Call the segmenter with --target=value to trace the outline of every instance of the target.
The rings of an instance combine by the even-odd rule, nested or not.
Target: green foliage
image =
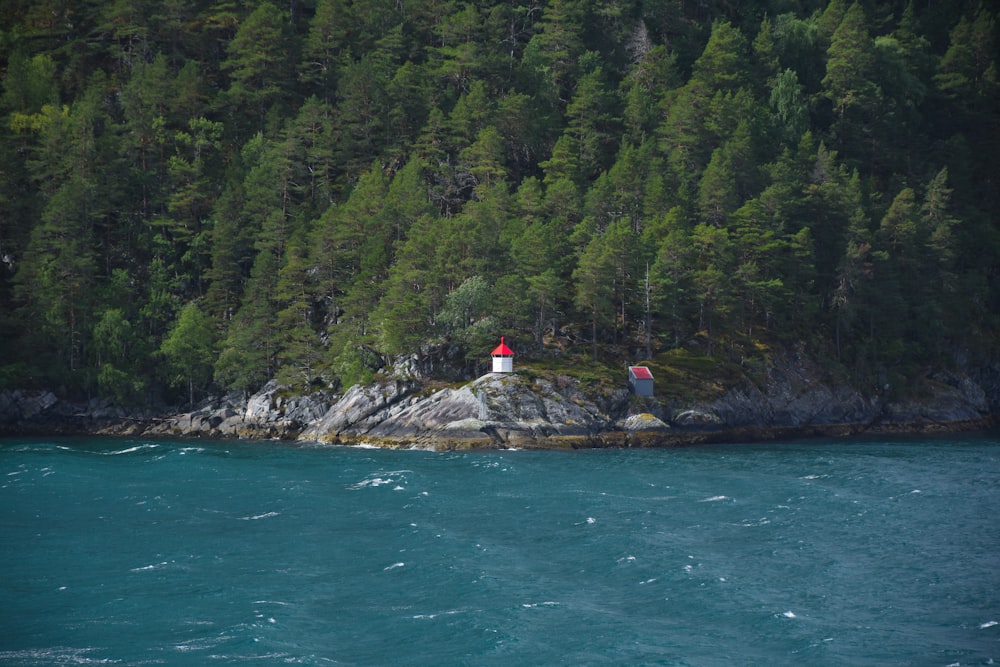
[[[169,381],[172,386],[187,386],[189,394],[189,401],[193,406],[196,388],[204,388],[211,376],[214,358],[213,335],[210,321],[195,302],[190,302],[180,312],[174,325],[160,347],[161,354],[165,357],[170,374]]]
[[[140,402],[165,382],[186,388],[188,401],[209,387],[253,390],[273,377],[295,385],[368,381],[389,356],[447,339],[461,343],[474,361],[501,331],[523,342],[523,356],[560,354],[581,366],[643,355],[666,359],[681,349],[722,376],[727,363],[760,353],[760,346],[802,344],[860,380],[907,374],[963,348],[995,353],[1000,325],[1000,189],[993,157],[1000,151],[1000,87],[997,13],[987,4],[828,1],[764,3],[620,3],[549,0],[540,3],[258,2],[122,2],[48,3],[7,12],[0,52],[0,334],[4,385],[49,387]]]
[[[357,384],[365,384],[372,381],[376,369],[365,349],[353,346],[348,346],[334,360],[332,367],[343,388],[347,388]]]
[[[220,64],[231,80],[231,85],[226,94],[236,119],[246,119],[245,128],[262,130],[265,119],[265,115],[272,104],[288,102],[284,98],[290,78],[291,63],[287,57],[289,46],[287,31],[288,20],[277,7],[266,1],[259,4],[253,12],[242,21],[226,48],[229,57]]]

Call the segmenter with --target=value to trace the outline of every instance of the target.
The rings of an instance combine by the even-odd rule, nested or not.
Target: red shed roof
[[[501,341],[500,345],[493,350],[490,356],[500,356],[504,357],[509,356],[513,356],[513,351],[508,347],[506,345],[504,341],[504,337],[501,337]]]
[[[653,376],[647,367],[641,366],[630,366],[629,370],[635,379],[646,380],[652,380]]]

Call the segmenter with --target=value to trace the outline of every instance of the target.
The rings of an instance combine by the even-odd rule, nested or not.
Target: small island
[[[10,1],[0,12],[0,429],[285,438],[404,447],[630,446],[893,429],[970,428],[989,425],[996,414],[1000,357],[1000,62],[1000,20],[990,3],[835,0],[716,2],[373,2],[341,0],[155,3]],[[638,389],[629,367],[648,368],[655,387]]]

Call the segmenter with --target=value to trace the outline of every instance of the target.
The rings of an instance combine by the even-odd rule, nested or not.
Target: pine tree
[[[247,132],[266,131],[266,115],[272,105],[283,103],[291,79],[289,65],[294,61],[287,57],[290,47],[287,29],[288,21],[284,13],[268,1],[259,4],[239,27],[231,42],[227,46],[228,58],[222,63],[223,69],[229,73],[231,85],[226,94],[232,115],[238,118]]]
[[[662,240],[657,251],[656,257],[650,268],[650,299],[653,312],[651,326],[671,334],[671,342],[676,347],[696,331],[692,318],[691,310],[694,304],[692,274],[695,261],[690,233],[679,207],[675,208],[663,215],[663,220],[655,222],[655,226],[662,230],[659,236]]]
[[[583,8],[579,0],[555,0],[544,5],[537,31],[525,48],[522,60],[522,67],[537,79],[536,89],[542,97],[561,107],[568,101],[570,87],[578,58],[583,52],[582,36]]]
[[[471,3],[463,3],[441,18],[440,22],[434,26],[434,32],[437,39],[435,45],[428,48],[430,65],[435,74],[447,86],[453,87],[457,90],[467,90],[474,80],[480,61],[479,47],[484,41],[481,35],[483,19],[475,5]]]
[[[581,67],[591,68],[579,78],[571,100],[566,108],[567,126],[567,133],[572,139],[576,149],[580,175],[585,179],[591,178],[607,165],[615,147],[613,138],[617,129],[606,86],[602,67],[594,61],[593,54],[587,54],[587,57],[581,59]]]
[[[926,266],[921,277],[927,297],[920,310],[919,321],[927,325],[927,335],[933,347],[939,351],[946,336],[953,335],[965,325],[954,325],[966,321],[959,309],[961,288],[957,271],[958,250],[956,233],[961,222],[952,212],[951,197],[952,191],[948,184],[948,169],[944,166],[934,177],[926,187],[924,198],[919,210],[920,226],[926,235]]]
[[[336,74],[342,55],[349,47],[349,38],[353,20],[350,5],[344,0],[318,0],[314,14],[309,23],[308,33],[303,41],[302,60],[298,67],[300,80],[313,87],[318,97],[327,102],[331,101],[336,85]]]
[[[284,384],[302,387],[307,386],[315,380],[319,374],[322,358],[321,342],[313,323],[315,309],[312,295],[307,235],[304,230],[298,230],[287,243],[284,260],[279,272],[274,294],[277,309],[276,317],[277,339],[276,343],[278,368],[275,378]]]
[[[826,96],[832,101],[835,120],[832,130],[836,140],[838,149],[842,155],[857,158],[862,154],[861,144],[872,119],[873,107],[878,92],[873,82],[875,78],[875,66],[874,43],[868,31],[868,25],[864,10],[859,2],[854,2],[846,12],[843,19],[833,34],[827,56],[826,76],[822,80]]]
[[[727,230],[704,224],[698,224],[693,230],[691,236],[692,253],[696,263],[692,275],[693,296],[698,302],[698,332],[704,332],[706,339],[706,353],[713,357],[717,334],[727,331],[733,303],[732,277],[734,273],[733,268],[732,243]]]
[[[341,325],[349,325],[357,335],[366,335],[369,314],[378,302],[380,285],[389,266],[394,235],[396,231],[384,215],[389,184],[384,171],[375,163],[357,183],[343,206],[329,208],[321,217],[312,234],[312,262],[320,269],[316,291],[316,299],[327,304],[330,311],[336,313]]]
[[[29,164],[42,192],[48,196],[40,221],[33,229],[15,278],[15,296],[20,302],[30,339],[25,341],[32,354],[39,356],[58,380],[78,386],[86,384],[85,368],[91,323],[94,289],[99,276],[97,230],[108,201],[102,196],[100,180],[104,163],[106,137],[101,134],[102,101],[107,80],[99,74],[94,76],[83,97],[61,114],[52,109],[40,127],[39,148],[34,155],[40,159]]]
[[[610,279],[613,270],[612,259],[605,246],[602,237],[596,236],[586,246],[573,273],[573,281],[576,286],[575,303],[581,312],[585,313],[591,324],[592,357],[597,361],[598,355],[598,331],[609,323],[613,317],[614,305]]]
[[[423,342],[426,333],[434,322],[436,314],[441,308],[446,290],[442,289],[436,261],[437,246],[442,239],[440,235],[441,220],[425,214],[413,222],[407,239],[401,246],[384,286],[384,294],[371,317],[382,350],[388,353],[397,353],[409,350]]]

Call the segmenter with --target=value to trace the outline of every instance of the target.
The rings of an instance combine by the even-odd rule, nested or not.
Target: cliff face
[[[1000,407],[1000,368],[991,365],[968,373],[946,372],[924,378],[920,387],[899,394],[908,398],[890,399],[891,387],[865,393],[841,383],[820,381],[821,369],[805,356],[791,353],[775,357],[763,378],[741,378],[712,400],[660,404],[656,399],[631,397],[624,385],[610,389],[586,385],[564,374],[488,374],[461,386],[435,387],[425,380],[385,377],[375,384],[353,386],[341,394],[322,392],[303,396],[291,394],[273,382],[248,399],[231,396],[208,401],[193,412],[160,416],[132,415],[102,404],[70,406],[49,393],[3,392],[0,396],[0,427],[10,431],[61,431],[153,436],[271,438],[338,444],[430,449],[626,447],[664,446],[726,440],[766,439],[804,435],[829,435],[884,431],[919,431],[980,428],[992,425]]]
[[[764,381],[758,385],[745,380],[731,388],[720,398],[701,407],[718,418],[719,423],[733,427],[754,426],[778,429],[827,429],[835,432],[839,428],[857,430],[909,430],[920,431],[960,427],[990,421],[997,413],[996,393],[998,385],[975,381],[971,374],[942,371],[921,379],[920,386],[897,388],[883,386],[866,393],[843,383],[822,381],[822,370],[809,358],[800,354],[776,355]],[[981,378],[996,376],[995,370],[979,369]]]

